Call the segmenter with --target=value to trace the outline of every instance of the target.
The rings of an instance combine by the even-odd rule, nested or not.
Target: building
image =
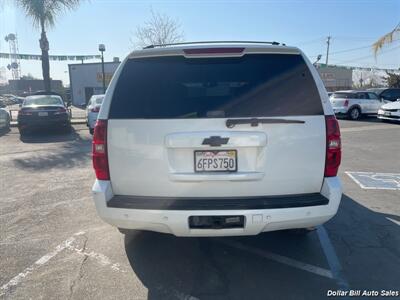
[[[26,96],[31,94],[37,91],[44,90],[44,84],[43,80],[37,79],[19,79],[17,80],[9,80],[7,85],[2,87],[1,92],[3,93],[7,93],[22,96]],[[51,87],[52,91],[62,94],[64,93],[64,88],[61,80],[51,80]]]
[[[97,94],[103,94],[103,81],[102,68],[101,63],[86,63],[84,64],[69,64],[70,92],[71,96],[72,104],[78,106],[86,105],[92,95]],[[107,87],[115,71],[121,62],[117,60],[113,62],[105,62],[104,65],[106,88]]]
[[[351,89],[353,85],[353,81],[352,77],[353,75],[353,71],[351,68],[336,66],[327,66],[323,64],[317,64],[316,67],[324,84],[327,91],[331,91]]]

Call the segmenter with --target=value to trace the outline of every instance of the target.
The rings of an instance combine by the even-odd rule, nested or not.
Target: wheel
[[[63,133],[67,134],[71,132],[71,125],[67,124],[69,125],[66,125],[66,126],[62,128]]]
[[[348,113],[348,117],[352,120],[358,120],[361,116],[361,112],[359,108],[355,107],[356,108],[352,108]]]
[[[89,128],[89,131],[92,136],[94,133],[94,129],[93,128]]]

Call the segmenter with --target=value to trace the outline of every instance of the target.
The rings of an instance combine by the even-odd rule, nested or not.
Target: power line
[[[330,55],[343,53],[355,51],[370,48],[372,48],[372,45],[365,45],[360,47],[347,49],[331,52],[329,53]],[[395,39],[394,38],[393,43],[398,42],[400,41],[400,39]],[[317,57],[319,54],[315,55],[308,56],[311,57]]]
[[[361,60],[369,58],[372,58],[370,57],[374,55],[373,54],[369,54],[371,55],[361,57],[348,60],[342,61],[337,62],[340,63],[345,63]],[[398,46],[393,48],[387,49],[386,51],[382,51],[378,54],[380,55],[385,54],[394,50],[400,49],[400,46]]]

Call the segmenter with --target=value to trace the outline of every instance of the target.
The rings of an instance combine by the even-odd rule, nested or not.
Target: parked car
[[[337,91],[330,97],[330,101],[332,105],[334,111],[336,115],[346,116],[351,119],[354,120],[360,119],[362,115],[376,115],[380,107],[383,103],[378,97],[375,93],[367,91],[358,91],[350,90],[348,91]]]
[[[382,120],[387,120],[400,122],[400,99],[396,100],[398,101],[388,103],[383,105],[379,110],[378,113],[378,118]]]
[[[367,90],[375,93],[378,95],[379,99],[381,99],[385,102],[390,102],[397,101],[397,99],[400,99],[400,88],[372,88]]]
[[[104,94],[100,94],[102,95],[93,95],[90,99],[86,108],[86,117],[87,125],[89,128],[90,134],[93,134],[96,121],[97,121],[97,117],[100,110],[101,105],[104,98]]]
[[[61,97],[56,95],[39,95],[35,96],[27,96],[18,113],[18,128],[21,135],[27,133],[30,129],[47,128],[51,128],[58,127],[68,131],[70,130],[70,114]]]
[[[341,157],[341,147],[339,126],[318,73],[302,51],[297,48],[265,43],[192,43],[180,45],[152,47],[132,52],[114,74],[101,108],[93,135],[93,163],[96,179],[92,189],[95,205],[101,218],[124,232],[134,229],[171,233],[177,236],[210,236],[253,235],[266,231],[312,227],[326,222],[336,214],[342,194],[342,187],[337,173]]]
[[[8,111],[2,108],[0,108],[0,130],[6,130],[10,128],[10,116]]]

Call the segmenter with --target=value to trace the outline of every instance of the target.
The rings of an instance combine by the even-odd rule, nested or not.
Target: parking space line
[[[323,225],[317,227],[317,233],[324,253],[328,262],[333,277],[337,283],[339,288],[343,290],[349,290],[349,285],[343,274],[343,270],[330,239],[328,234],[323,226]]]
[[[57,255],[64,250],[70,250],[80,255],[92,258],[97,261],[100,265],[104,266],[108,266],[114,271],[122,272],[123,273],[128,272],[120,268],[120,264],[112,262],[108,257],[103,254],[92,251],[86,251],[73,245],[76,240],[75,236],[79,236],[85,234],[85,232],[81,231],[76,233],[71,237],[64,241],[55,248],[55,250],[43,256],[36,261],[30,266],[25,269],[25,270],[14,277],[0,288],[0,296],[2,296],[9,291],[12,287],[16,286],[25,278],[32,273],[41,266],[48,262]]]
[[[291,258],[273,253],[268,251],[246,246],[242,244],[237,242],[219,239],[216,240],[221,243],[232,247],[237,249],[246,251],[268,259],[299,269],[321,276],[326,278],[333,279],[334,277],[331,271],[323,268],[302,262]]]
[[[0,288],[0,296],[4,295],[10,288],[17,285],[26,277],[34,271],[41,266],[45,264],[62,251],[67,248],[71,246],[72,243],[76,240],[74,236],[82,235],[85,232],[78,232],[71,237],[64,241],[55,248],[55,250],[43,256],[36,261],[30,266],[25,269],[25,270],[14,277]]]

